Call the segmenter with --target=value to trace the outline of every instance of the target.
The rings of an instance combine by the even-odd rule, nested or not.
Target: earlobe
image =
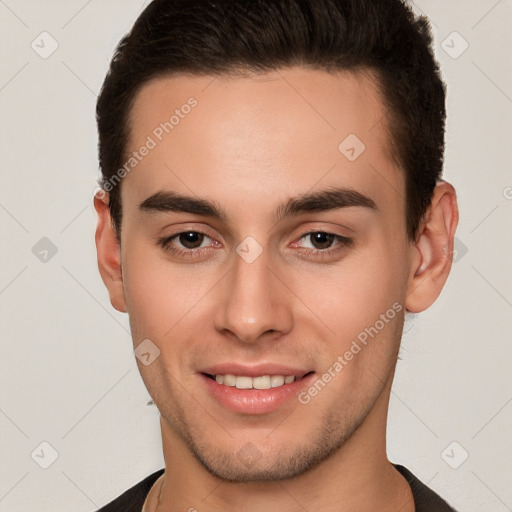
[[[458,210],[455,189],[448,183],[440,180],[435,188],[430,207],[426,214],[421,226],[419,236],[412,249],[414,253],[411,262],[407,296],[405,305],[407,310],[415,313],[423,311],[432,305],[441,292],[451,269],[455,231],[458,223]]]
[[[103,281],[108,290],[111,303],[114,308],[121,312],[127,312],[123,286],[121,260],[121,248],[115,231],[112,225],[109,204],[109,194],[103,191],[98,191],[94,197],[94,206],[98,216],[95,238],[97,253],[98,267]]]

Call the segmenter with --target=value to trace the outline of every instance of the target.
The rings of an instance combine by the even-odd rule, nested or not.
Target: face
[[[132,109],[129,152],[138,151],[137,162],[122,181],[123,214],[121,240],[122,287],[135,347],[149,339],[150,354],[159,354],[151,364],[139,364],[142,377],[161,414],[163,425],[177,442],[182,442],[205,468],[223,478],[240,481],[283,478],[302,473],[338,450],[364,422],[391,382],[403,324],[412,248],[406,236],[404,175],[390,157],[385,112],[372,76],[292,68],[256,77],[198,77],[182,75],[151,80],[139,93]]]

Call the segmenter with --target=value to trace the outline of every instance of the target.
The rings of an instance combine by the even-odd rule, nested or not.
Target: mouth
[[[286,404],[291,404],[297,397],[301,390],[311,385],[314,379],[315,371],[270,364],[261,365],[250,367],[245,365],[231,364],[226,364],[204,369],[198,373],[204,390],[209,397],[222,407],[236,413],[248,415],[261,415],[277,411]]]
[[[304,374],[296,375],[261,375],[253,377],[246,375],[236,375],[228,373],[224,374],[212,374],[204,373],[202,374],[221,385],[245,390],[249,389],[264,390],[285,386],[301,380],[315,372],[311,371]]]

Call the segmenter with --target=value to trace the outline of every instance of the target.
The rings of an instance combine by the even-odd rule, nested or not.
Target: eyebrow
[[[353,189],[334,187],[328,189],[301,195],[291,198],[276,208],[274,215],[275,222],[279,222],[285,218],[311,212],[324,212],[351,207],[361,207],[378,212],[378,208],[374,200]],[[148,213],[167,212],[173,212],[188,213],[218,219],[226,224],[228,217],[223,209],[217,202],[206,199],[180,194],[172,191],[162,190],[155,193],[138,205],[140,210]]]

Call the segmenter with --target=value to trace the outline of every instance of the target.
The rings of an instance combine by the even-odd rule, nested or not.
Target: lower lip
[[[291,383],[274,388],[261,390],[255,389],[241,389],[221,384],[203,374],[198,374],[213,397],[222,405],[228,409],[238,413],[251,414],[255,415],[269,413],[278,409],[284,404],[292,399],[296,399],[297,395],[301,390],[309,385],[315,374],[313,373]]]

